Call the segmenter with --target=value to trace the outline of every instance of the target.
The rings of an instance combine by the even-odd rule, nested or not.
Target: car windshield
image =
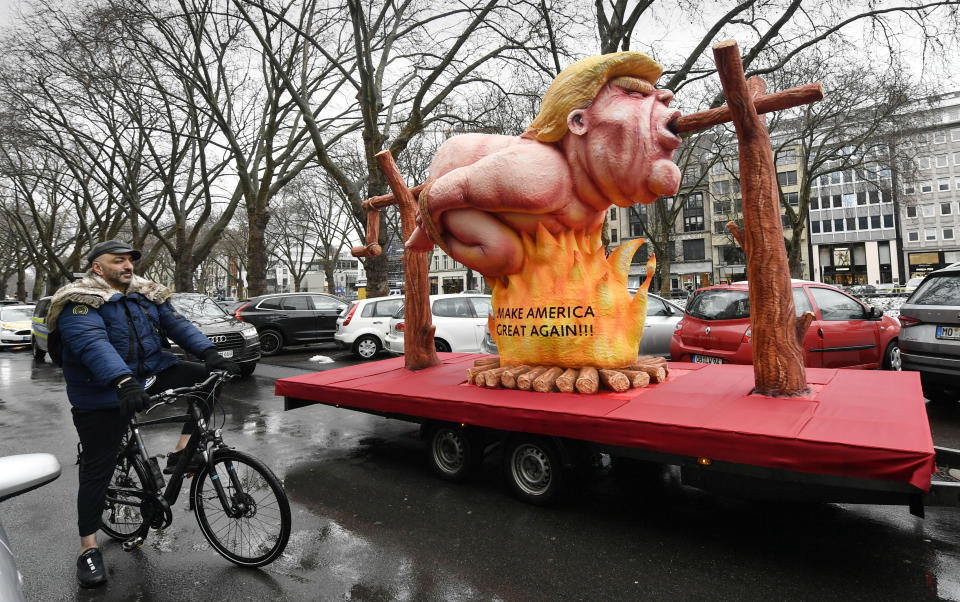
[[[195,320],[205,318],[222,317],[228,314],[211,298],[204,296],[198,295],[196,296],[178,296],[171,299],[171,301],[176,310],[190,320]]]
[[[686,313],[693,317],[706,320],[724,320],[748,318],[750,314],[748,292],[743,290],[715,289],[695,292],[686,306]]]
[[[32,308],[17,307],[17,308],[0,309],[0,319],[7,322],[27,321],[32,319]]]
[[[919,287],[909,299],[907,303],[922,305],[949,305],[954,306],[960,303],[960,272],[941,275],[932,276]]]

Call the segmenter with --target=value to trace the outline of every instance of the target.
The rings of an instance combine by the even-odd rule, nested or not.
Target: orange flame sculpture
[[[534,240],[526,233],[521,234],[526,257],[519,273],[487,280],[492,290],[494,312],[489,318],[490,334],[497,344],[502,365],[541,364],[575,368],[590,365],[600,368],[619,368],[635,363],[645,321],[648,288],[656,266],[655,255],[647,263],[647,277],[633,297],[627,290],[627,277],[633,255],[645,241],[637,239],[622,244],[609,257],[605,256],[599,229],[589,234],[582,231],[564,231],[556,237],[540,224]]]

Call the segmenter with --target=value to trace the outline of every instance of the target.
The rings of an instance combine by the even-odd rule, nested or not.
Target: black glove
[[[240,375],[240,368],[238,364],[232,360],[221,356],[218,352],[216,348],[211,348],[204,352],[203,360],[208,371],[220,370],[225,371],[233,375]]]
[[[137,379],[129,376],[125,376],[118,379],[124,381],[116,385],[120,404],[120,409],[123,414],[127,416],[131,416],[136,412],[145,409],[149,404],[150,400],[149,396]]]

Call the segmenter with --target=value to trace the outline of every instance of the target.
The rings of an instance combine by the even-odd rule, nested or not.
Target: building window
[[[799,197],[797,192],[789,192],[784,194],[785,200],[789,205],[796,207],[799,203]]]
[[[615,207],[611,207],[610,210],[609,220],[614,221],[617,219],[617,208]]]
[[[856,206],[856,195],[853,193],[846,193],[842,195],[843,197],[843,207],[852,207]]]
[[[917,207],[915,206],[907,206],[906,209],[906,217],[911,218],[916,218],[917,216]]]
[[[721,263],[725,265],[741,265],[745,263],[745,257],[743,251],[739,246],[731,245],[725,245],[720,247],[720,253]]]
[[[642,236],[642,230],[640,222],[630,222],[630,233],[631,237],[638,237]]]
[[[846,218],[846,230],[849,231],[855,231],[856,229],[856,218],[852,217],[848,217],[850,218]]]
[[[940,168],[941,167],[947,167],[949,163],[948,161],[949,157],[947,154],[942,154],[940,155],[936,155],[935,159],[936,167]]]
[[[908,231],[907,233],[908,237],[908,241],[912,242],[916,242],[919,241],[919,232],[917,231]]]
[[[685,261],[699,261],[705,259],[705,248],[704,239],[689,239],[683,241],[683,252]]]
[[[796,149],[792,148],[787,149],[783,149],[778,152],[776,158],[776,165],[791,165],[797,163],[797,156]]]
[[[927,205],[921,205],[921,213],[923,217],[933,217],[935,212],[934,205],[929,204]]]
[[[944,203],[941,203],[940,208],[941,209],[940,214],[943,215],[952,215],[952,204],[948,202]]]
[[[920,169],[930,169],[931,165],[930,157],[921,157],[917,159],[917,167]]]
[[[811,232],[814,234],[819,234],[820,232],[820,221],[812,221],[811,224]]]
[[[956,190],[960,190],[960,176],[959,176],[955,178],[955,188]]]
[[[866,216],[860,216],[858,219],[858,229],[861,230],[867,230],[868,228],[868,217]]]
[[[924,229],[925,241],[936,241],[936,228],[928,228]]]
[[[956,128],[951,130],[951,141],[957,142],[960,141],[960,128]]]
[[[730,190],[730,180],[722,180],[711,183],[711,190],[712,194],[717,195],[728,195]]]
[[[822,223],[823,231],[824,233],[828,233],[832,232],[832,222],[829,220],[823,220]]]
[[[915,192],[915,187],[913,183],[909,183],[904,185],[904,194],[914,194]]]
[[[704,231],[703,194],[697,193],[689,196],[683,208],[684,222],[684,232]]]
[[[876,190],[871,190],[869,193],[869,202],[872,204],[876,204],[880,202],[880,191]]]
[[[957,152],[953,153],[953,164],[956,165],[960,165],[960,152]]]
[[[945,240],[951,240],[954,238],[953,229],[952,227],[945,227],[942,231],[942,238]]]
[[[731,200],[714,200],[713,203],[714,208],[714,212],[720,214],[726,214],[730,213],[731,207]]]
[[[819,208],[819,197],[813,196],[810,200],[810,208],[814,210],[820,209]],[[960,179],[958,179],[958,183],[960,183]]]
[[[941,144],[946,142],[946,131],[938,131],[933,133],[933,144]]]
[[[877,215],[872,215],[874,216],[870,216],[871,229],[879,229],[881,226],[881,216]]]
[[[932,183],[928,181],[927,182],[923,182],[920,184],[920,188],[922,193],[928,193],[932,192]]]
[[[614,243],[618,242],[618,234],[617,229],[613,228],[612,227],[610,231],[611,237],[611,242]]]
[[[797,173],[794,169],[794,171],[778,172],[777,176],[778,182],[781,186],[792,186],[797,184]]]
[[[867,202],[867,194],[865,191],[861,191],[856,193],[857,201],[857,205],[865,205]]]
[[[938,180],[938,191],[950,191],[950,178],[942,178]]]
[[[726,225],[727,221],[715,221],[714,224],[714,233],[719,234],[723,234],[727,233]]]
[[[830,182],[832,184],[842,184],[842,173],[838,171],[829,174]]]
[[[834,231],[838,232],[842,232],[844,229],[843,223],[843,219],[834,219]]]
[[[891,214],[886,214],[882,216],[883,218],[883,227],[886,228],[892,228],[893,226],[893,215]]]
[[[838,195],[832,195],[832,206],[835,208],[840,208],[843,206],[842,195],[836,194]]]

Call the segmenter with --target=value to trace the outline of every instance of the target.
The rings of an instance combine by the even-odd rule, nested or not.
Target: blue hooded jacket
[[[67,387],[67,396],[73,406],[79,409],[102,409],[119,407],[117,392],[111,383],[123,375],[133,375],[142,383],[145,379],[178,363],[176,356],[163,349],[164,335],[198,357],[216,346],[190,322],[174,310],[169,301],[170,291],[164,287],[135,276],[126,295],[119,293],[94,274],[89,273],[86,277],[61,289],[54,297],[47,319],[48,329],[59,329],[62,342],[63,372]]]

